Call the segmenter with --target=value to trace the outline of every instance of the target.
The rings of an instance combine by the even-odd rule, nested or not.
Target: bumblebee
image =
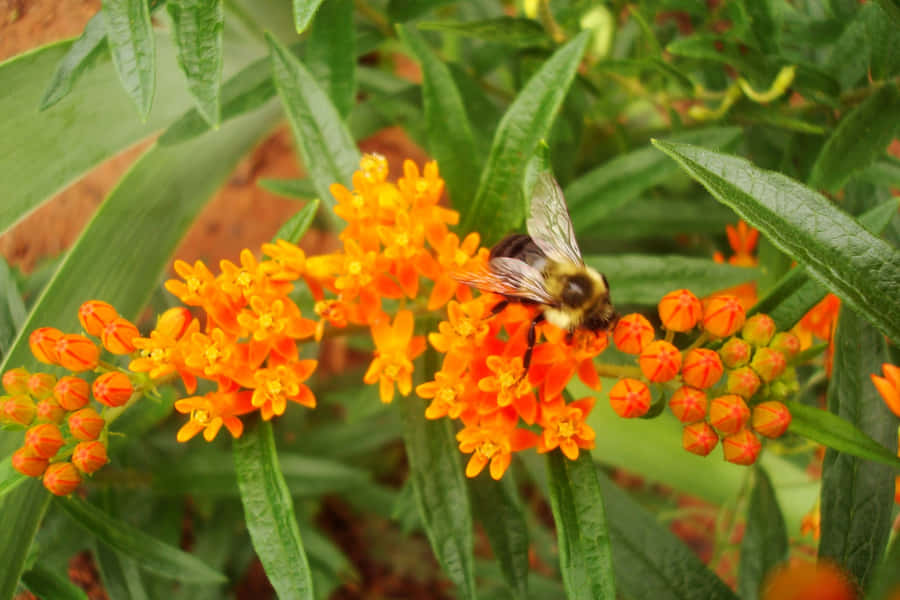
[[[456,274],[455,279],[484,291],[499,294],[504,298],[491,311],[498,315],[510,302],[537,306],[542,308],[530,325],[527,338],[528,346],[522,362],[527,374],[536,340],[536,328],[543,320],[569,332],[569,338],[578,328],[595,332],[607,330],[614,325],[618,317],[611,303],[609,285],[605,276],[584,264],[561,189],[549,172],[542,172],[534,188],[529,217],[526,224],[528,234],[513,234],[503,239],[491,249],[489,261],[485,269]]]

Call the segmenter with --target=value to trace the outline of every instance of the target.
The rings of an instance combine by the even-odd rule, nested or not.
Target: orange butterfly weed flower
[[[533,447],[538,442],[538,436],[532,432],[515,426],[518,418],[514,411],[502,410],[473,424],[469,424],[456,435],[461,453],[472,454],[466,466],[466,477],[475,478],[490,462],[490,474],[493,479],[499,480],[505,472],[511,461],[511,453]]]
[[[424,338],[420,336],[413,336],[414,319],[411,311],[403,310],[397,313],[394,323],[390,324],[386,318],[378,321],[370,327],[376,347],[375,356],[363,378],[365,383],[370,384],[378,382],[380,399],[384,403],[390,403],[393,399],[396,384],[397,390],[404,396],[408,395],[412,389],[413,360],[424,351]]]
[[[557,397],[552,400],[541,403],[538,423],[543,428],[543,432],[538,441],[537,451],[542,454],[558,447],[569,460],[577,460],[580,448],[589,450],[594,448],[595,432],[584,421],[591,411],[595,402],[594,398],[588,397],[566,404],[562,397]]]
[[[243,431],[243,424],[238,416],[252,412],[255,408],[252,403],[252,391],[238,391],[231,386],[224,388],[220,386],[219,390],[200,396],[186,398],[175,401],[175,410],[183,414],[189,414],[190,418],[188,422],[180,428],[176,436],[177,441],[186,442],[202,431],[205,441],[213,441],[220,430],[224,426],[234,438],[240,437]]]
[[[894,414],[900,417],[900,367],[887,363],[882,364],[883,377],[872,374],[870,376],[873,383],[886,404]]]
[[[316,400],[312,392],[303,382],[309,378],[317,366],[317,360],[301,360],[257,370],[254,374],[254,380],[255,388],[252,393],[251,402],[253,406],[259,408],[263,419],[268,421],[274,415],[281,416],[284,412],[288,400],[312,408],[316,407]]]

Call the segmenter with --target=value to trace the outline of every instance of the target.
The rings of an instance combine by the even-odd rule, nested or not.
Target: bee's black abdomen
[[[519,259],[533,266],[536,262],[546,260],[546,256],[535,243],[529,235],[525,234],[512,234],[503,239],[491,248],[490,254],[490,258],[505,257]]]

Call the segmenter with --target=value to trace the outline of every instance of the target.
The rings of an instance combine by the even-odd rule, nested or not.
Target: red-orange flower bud
[[[24,475],[31,477],[38,477],[44,473],[48,466],[49,460],[36,454],[27,447],[22,447],[14,452],[11,459],[13,468]]]
[[[713,350],[698,348],[690,351],[686,356],[681,370],[684,383],[695,388],[706,389],[718,382],[723,373],[723,366],[718,354]]]
[[[781,353],[787,361],[791,361],[801,352],[802,348],[801,341],[795,334],[788,332],[778,332],[769,343],[769,347]]]
[[[49,459],[53,457],[65,442],[59,429],[55,424],[49,423],[33,426],[26,432],[25,445],[32,451],[39,456]]]
[[[28,391],[34,398],[39,400],[52,395],[56,381],[56,376],[46,373],[34,373],[29,378],[27,382]]]
[[[731,394],[736,394],[748,399],[752,397],[758,390],[761,384],[759,376],[749,367],[742,367],[729,372],[726,385],[726,390]]]
[[[686,289],[680,289],[667,294],[659,301],[658,310],[663,326],[672,331],[684,332],[693,328],[702,316],[702,306],[699,300],[693,293]]]
[[[108,462],[107,450],[105,444],[99,441],[84,441],[77,444],[73,452],[71,461],[81,472],[90,474],[98,470]]]
[[[670,408],[675,416],[683,423],[693,423],[701,420],[706,416],[708,402],[706,393],[702,390],[687,386],[681,386],[673,395],[669,401]]]
[[[36,408],[34,403],[30,397],[24,394],[19,394],[7,398],[3,404],[3,413],[6,419],[10,422],[26,426],[31,424],[36,414]]]
[[[73,437],[78,440],[83,441],[95,440],[100,434],[105,424],[105,419],[94,409],[89,407],[77,411],[70,415],[68,419],[68,423],[70,432]]]
[[[100,350],[89,338],[82,335],[74,334],[68,334],[61,337],[56,344],[56,350],[58,357],[58,364],[71,372],[78,372],[95,369],[99,362]]]
[[[755,353],[751,361],[750,365],[763,381],[770,382],[778,378],[784,371],[786,367],[786,361],[784,355],[777,351],[771,348],[759,348]]]
[[[755,462],[761,448],[761,441],[748,429],[743,429],[723,439],[723,447],[724,457],[726,461],[742,465],[749,465]]]
[[[719,439],[716,433],[708,423],[703,421],[687,425],[683,428],[682,443],[684,449],[695,454],[702,456],[708,455],[715,447],[718,443]]]
[[[765,346],[770,342],[776,331],[776,325],[773,319],[765,314],[755,314],[747,319],[743,326],[741,334],[742,338],[751,344],[758,346]]]
[[[51,365],[59,364],[57,344],[64,334],[60,330],[50,327],[43,327],[33,331],[29,337],[29,346],[32,353],[38,361]]]
[[[730,394],[718,397],[712,400],[710,408],[710,422],[716,429],[720,433],[726,435],[734,434],[741,430],[750,418],[750,412],[743,398],[737,395]]]
[[[67,412],[62,408],[54,398],[46,398],[37,404],[36,412],[38,421],[49,423],[60,423]]]
[[[620,351],[630,354],[640,354],[644,347],[654,339],[654,330],[652,325],[644,316],[637,313],[632,313],[621,318],[617,323],[613,333],[613,342]]]
[[[639,357],[639,365],[643,374],[652,382],[667,382],[677,375],[682,363],[681,353],[675,346],[668,342],[662,340],[658,340],[646,345]]]
[[[128,320],[121,317],[117,317],[108,323],[102,331],[101,340],[104,347],[113,354],[120,355],[131,354],[135,349],[132,340],[140,335],[136,326]]]
[[[823,559],[815,563],[805,563],[793,560],[773,570],[766,578],[760,600],[803,600],[807,599],[826,600],[857,600],[859,596],[849,576],[838,567]],[[884,600],[898,600],[898,595],[886,595]]]
[[[781,436],[787,431],[792,419],[791,413],[783,403],[776,401],[767,401],[761,403],[753,408],[751,421],[753,429],[761,435],[771,438],[776,438]]]
[[[729,368],[739,367],[747,364],[751,358],[752,350],[751,346],[746,342],[739,338],[734,337],[726,341],[718,351],[724,365]]]
[[[30,374],[24,367],[18,367],[5,372],[2,377],[2,384],[4,388],[11,395],[27,393],[29,388],[27,384]]]
[[[63,376],[57,383],[54,389],[54,396],[61,407],[68,411],[73,411],[81,409],[89,403],[89,384],[83,379],[73,376]]]
[[[633,418],[643,416],[649,409],[651,402],[651,394],[647,385],[639,380],[625,378],[618,381],[609,392],[609,400],[614,411],[620,416],[626,418]]]
[[[117,312],[113,306],[105,302],[97,300],[90,300],[81,305],[78,312],[78,318],[83,328],[87,333],[96,337],[100,337],[103,330],[108,323],[119,316]]]
[[[102,404],[112,407],[122,406],[129,400],[134,391],[130,378],[124,373],[117,371],[104,373],[93,382],[92,389],[95,399]]]
[[[81,484],[81,476],[71,462],[59,462],[49,466],[45,472],[43,478],[43,485],[53,494],[59,496],[64,496],[73,492]]]
[[[739,299],[734,296],[724,295],[714,297],[709,300],[706,306],[703,318],[703,327],[711,335],[721,338],[727,337],[741,330],[745,320],[745,311]]]
[[[166,310],[158,317],[155,330],[159,332],[164,336],[175,340],[179,340],[187,330],[192,320],[192,316],[189,310],[184,307],[177,307]]]

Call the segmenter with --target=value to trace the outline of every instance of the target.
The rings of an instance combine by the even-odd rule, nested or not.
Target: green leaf
[[[861,430],[854,424],[828,411],[810,407],[800,403],[788,400],[784,402],[792,414],[792,419],[789,431],[844,453],[893,467],[896,470],[900,470],[900,458]],[[885,404],[880,399],[879,404]]]
[[[350,112],[356,100],[356,34],[354,29],[352,0],[329,0],[317,12],[311,28],[304,56],[305,64],[331,100],[340,115],[345,119]]]
[[[259,186],[268,191],[280,196],[293,199],[316,199],[316,191],[312,183],[307,179],[278,179],[260,178],[256,182]]]
[[[885,155],[885,150],[900,125],[900,94],[896,85],[890,83],[882,86],[862,103],[846,114],[825,144],[814,165],[810,177],[810,185],[828,190],[835,191],[843,186],[853,174],[869,166],[877,159]]]
[[[900,0],[878,0],[881,7],[888,15],[893,22],[895,27],[900,27]]]
[[[705,259],[677,256],[666,256],[622,254],[618,255],[589,255],[584,258],[586,264],[605,274],[609,281],[613,302],[622,304],[656,305],[663,295],[675,289],[686,287],[701,297],[713,292],[754,279],[758,276],[758,269],[738,267]]]
[[[871,43],[865,23],[859,18],[848,17],[849,22],[833,45],[829,58],[825,64],[826,71],[838,80],[843,90],[851,90],[865,77],[869,64],[869,60],[871,53]]]
[[[616,586],[613,571],[613,559],[599,479],[590,452],[581,452],[577,460],[569,460],[558,449],[546,455],[549,474],[551,507],[556,525],[562,576],[568,600],[616,599]]]
[[[744,0],[743,4],[750,18],[750,29],[760,49],[767,54],[777,54],[779,45],[780,29],[776,24],[777,9],[774,0]]]
[[[719,200],[734,209],[745,221],[762,232],[778,248],[806,266],[812,276],[837,294],[896,342],[900,342],[900,303],[884,303],[885,298],[900,297],[900,251],[870,233],[851,217],[834,206],[823,197],[803,185],[780,174],[760,169],[741,158],[725,155],[686,145],[655,141],[657,146],[675,159]]]
[[[224,13],[221,0],[169,0],[167,6],[173,25],[173,35],[177,52],[178,63],[188,82],[188,88],[194,98],[198,111],[211,126],[217,127],[220,119],[220,89],[223,65],[223,47]]]
[[[126,92],[135,103],[142,120],[147,121],[153,101],[156,79],[156,57],[155,42],[148,3],[144,0],[104,0],[102,13],[106,22],[107,38],[113,60],[121,82]]]
[[[446,180],[454,209],[466,214],[475,197],[477,183],[473,175],[479,168],[473,133],[464,102],[447,65],[433,53],[421,35],[414,30],[398,24],[397,29],[400,39],[409,47],[421,66],[423,75],[422,96],[424,105],[427,135],[429,144],[428,149],[438,162],[442,176]]]
[[[0,529],[0,563],[3,567],[0,571],[0,598],[6,599],[13,597],[26,560],[27,554],[42,519],[48,507],[51,496],[38,479],[26,478],[26,481],[11,492],[0,498],[0,514],[4,515],[4,527]]]
[[[143,569],[156,575],[181,582],[200,583],[212,583],[225,582],[227,578],[192,555],[149,535],[125,522],[115,518],[98,508],[74,495],[63,498],[57,498],[56,502],[77,524],[113,549],[137,561]]]
[[[280,469],[271,424],[260,420],[233,443],[234,464],[247,524],[254,547],[279,598],[286,599],[301,598],[314,599],[310,569],[294,513],[292,499]]]
[[[764,579],[772,569],[787,560],[789,550],[787,529],[769,476],[762,467],[757,466],[754,472],[755,480],[747,513],[747,524],[741,544],[738,578],[738,589],[742,598],[760,598]]]
[[[87,600],[88,596],[83,590],[74,584],[65,576],[38,562],[33,567],[22,575],[22,582],[29,591],[39,598],[51,598],[55,600]]]
[[[324,0],[293,0],[293,14],[295,27],[298,34],[303,33],[309,25],[323,1]]]
[[[832,559],[851,574],[862,589],[866,589],[869,579],[885,548],[891,528],[895,473],[888,466],[872,463],[828,448],[823,464],[821,503],[821,534],[818,553],[820,557]],[[892,455],[897,464],[897,421],[870,380],[870,374],[879,372],[883,363],[890,361],[884,337],[851,310],[843,307],[840,312],[835,338],[834,364],[828,391],[828,410],[871,439],[872,443]]]
[[[484,244],[492,244],[509,231],[521,225],[524,217],[526,204],[520,193],[525,168],[539,141],[547,136],[575,74],[576,69],[590,39],[590,33],[586,30],[555,52],[531,78],[512,103],[498,126],[487,163],[482,171],[479,186],[470,210],[462,218],[462,228],[466,231],[478,229]]]
[[[127,598],[131,600],[145,600],[149,598],[143,582],[138,563],[134,560],[117,552],[102,542],[97,541],[92,550],[105,589],[109,597],[113,599],[122,598]]]
[[[422,400],[414,396],[400,399],[399,403],[405,419],[404,438],[411,479],[420,516],[433,551],[448,578],[457,586],[461,598],[475,599],[472,523],[472,515],[465,481],[460,462],[460,454],[456,446],[452,423],[447,419],[429,420],[425,418]]]
[[[21,474],[12,467],[11,456],[0,461],[0,499],[11,492],[29,479],[26,475]]]
[[[15,338],[26,318],[26,311],[23,300],[14,277],[7,262],[0,257],[0,288],[3,292],[4,297],[0,299],[0,357],[5,356],[10,349]]]
[[[330,219],[335,202],[329,191],[330,184],[338,182],[350,187],[353,172],[358,168],[360,156],[355,144],[336,109],[303,65],[272,36],[267,36],[275,83],[290,122],[305,166]]]
[[[867,600],[890,600],[890,593],[900,589],[900,545],[900,537],[895,536],[878,568],[875,573],[866,597]]]
[[[500,481],[494,481],[485,471],[477,477],[469,480],[473,503],[473,509],[487,536],[500,571],[514,598],[523,600],[528,597],[529,551],[529,543],[525,518],[511,472],[506,474]]]
[[[39,110],[43,111],[52,106],[68,94],[81,75],[95,57],[107,48],[106,43],[106,24],[102,12],[98,12],[88,21],[81,35],[72,44],[58,65],[40,101]]]
[[[671,178],[679,168],[648,143],[643,147],[617,157],[583,175],[566,187],[565,193],[571,217],[578,232],[590,231],[597,224],[602,224],[606,215],[618,209],[647,190]],[[699,145],[710,148],[723,149],[735,147],[742,134],[741,128],[725,127],[691,131],[673,136],[668,140]]]
[[[734,224],[737,218],[733,211],[705,195],[698,194],[694,197],[641,196],[606,214],[597,222],[587,228],[583,227],[581,221],[573,221],[580,240],[594,239],[601,240],[626,240],[657,237],[664,230],[668,236],[695,233],[712,233],[719,234],[725,230],[726,225]]]
[[[309,228],[313,221],[318,210],[320,202],[317,198],[308,203],[279,228],[278,232],[273,236],[273,240],[282,239],[294,244],[298,243]]]
[[[871,2],[863,5],[860,10],[860,17],[865,23],[871,46],[871,53],[869,64],[873,79],[877,81],[886,79],[900,71],[900,32],[896,24],[892,22],[879,3]]]
[[[445,5],[455,3],[457,0],[389,0],[387,11],[390,22],[406,22],[426,13],[435,8]]]
[[[503,16],[495,18],[482,20],[461,22],[447,21],[436,21],[422,22],[415,24],[419,29],[448,32],[462,36],[485,40],[494,43],[503,44],[518,48],[549,48],[553,46],[553,42],[539,23],[531,18]]]
[[[882,185],[900,187],[900,160],[890,157],[884,157],[872,164],[857,175],[857,179],[878,185]]]

